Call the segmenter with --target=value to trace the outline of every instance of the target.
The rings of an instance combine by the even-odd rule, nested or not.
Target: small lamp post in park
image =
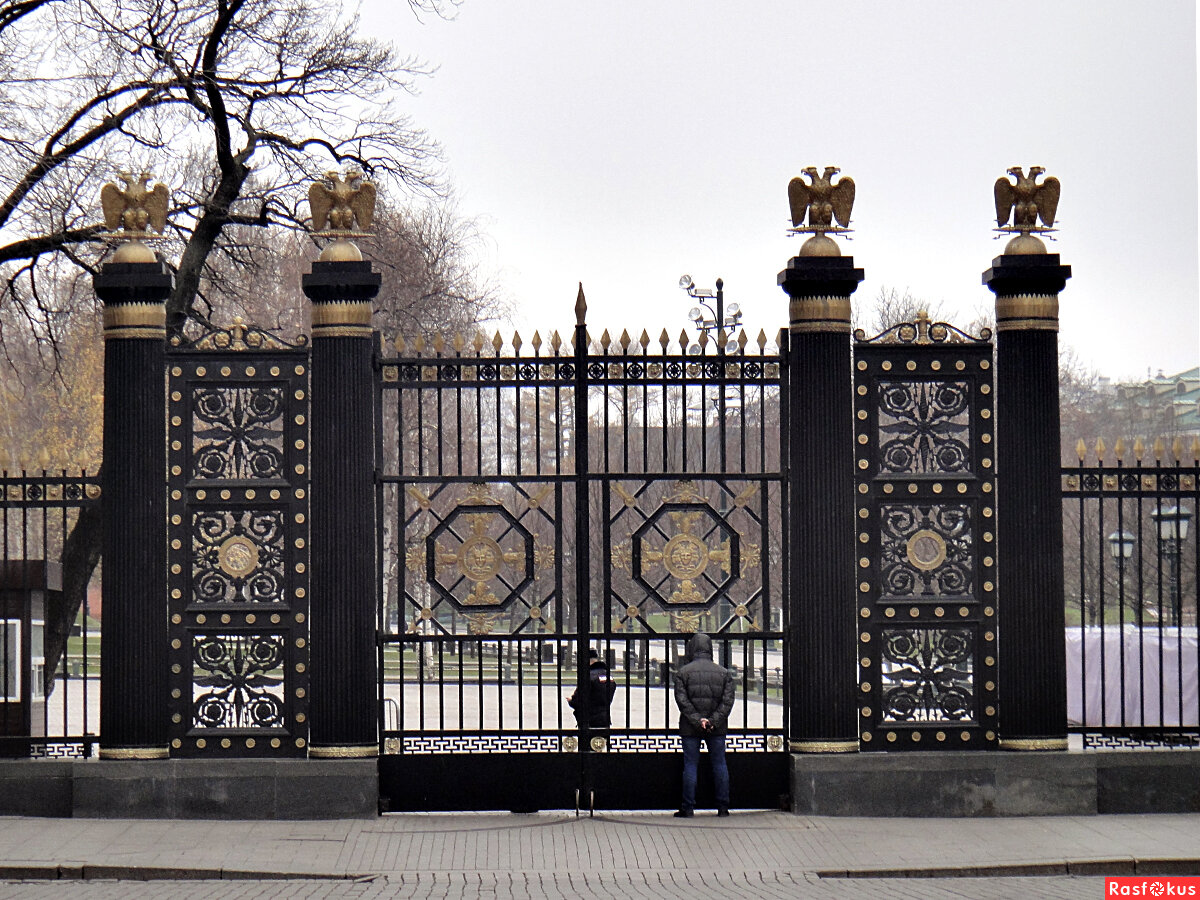
[[[1135,544],[1135,536],[1125,531],[1118,531],[1109,535],[1107,539],[1109,544],[1110,554],[1115,561],[1118,568],[1119,588],[1119,603],[1123,614],[1125,591],[1125,567],[1127,560],[1131,558]],[[1143,624],[1143,609],[1141,599],[1139,596],[1136,608],[1136,616],[1139,627]]]
[[[1167,560],[1167,568],[1170,616],[1167,625],[1181,625],[1180,565],[1182,552],[1182,546],[1187,537],[1192,512],[1185,508],[1172,505],[1165,507],[1160,504],[1149,513],[1156,525],[1161,549]]]

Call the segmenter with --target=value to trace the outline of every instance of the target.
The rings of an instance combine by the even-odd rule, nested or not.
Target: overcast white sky
[[[889,286],[942,305],[943,317],[963,326],[993,299],[979,278],[1004,245],[994,237],[993,182],[1011,165],[1041,165],[1062,181],[1058,240],[1049,244],[1075,272],[1061,297],[1061,339],[1105,375],[1144,378],[1148,368],[1177,372],[1200,361],[1200,306],[1197,275],[1197,143],[1196,12],[1194,0],[1134,4],[1112,0],[900,3],[888,0],[831,3],[617,0],[601,3],[464,0],[456,20],[419,23],[390,0],[364,0],[363,24],[440,68],[404,108],[444,146],[447,174],[458,193],[461,214],[479,217],[492,245],[491,264],[514,304],[521,334],[570,329],[577,282],[585,284],[592,334],[606,328],[680,332],[692,303],[676,284],[685,271],[702,287],[723,276],[727,302],[741,303],[748,327],[772,334],[786,322],[787,302],[775,279],[802,240],[788,235],[787,181],[807,166],[839,165],[857,184],[852,241],[841,244],[867,275],[855,298],[865,304]]]

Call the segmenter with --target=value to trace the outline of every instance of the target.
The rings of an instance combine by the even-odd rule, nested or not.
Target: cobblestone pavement
[[[701,813],[693,820],[675,820],[666,813],[606,813],[593,819],[565,814],[412,814],[351,821],[169,821],[0,818],[0,898],[235,898],[500,898],[669,897],[978,898],[1100,898],[1104,874],[1200,874],[1200,815],[1054,817],[995,819],[874,819],[795,816],[777,812],[737,812],[726,820]]]

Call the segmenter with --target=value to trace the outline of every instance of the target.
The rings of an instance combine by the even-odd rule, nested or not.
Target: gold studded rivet
[[[196,616],[196,620],[197,624],[204,625],[207,621],[207,616],[202,613]]]
[[[251,625],[255,624],[256,620],[256,615],[252,613],[248,613],[245,618],[246,624]]]
[[[171,670],[173,674],[180,674],[182,670],[180,664],[176,663],[171,665]]]
[[[296,689],[294,693],[297,698],[303,699],[306,695],[305,689],[301,687]]]
[[[296,748],[304,748],[306,745],[306,740],[303,738],[298,738],[294,741]]]
[[[296,588],[294,592],[297,599],[303,599],[306,595],[306,590],[303,588]]]
[[[207,741],[203,738],[196,739],[196,747],[199,749],[204,749],[207,745]]]
[[[305,440],[295,440],[295,448],[302,451],[305,447]]]
[[[306,720],[306,714],[302,713],[296,713],[295,718],[296,722],[302,723]]]
[[[256,499],[256,491],[253,489],[247,489],[245,492],[245,498],[248,500],[252,500]]]
[[[945,612],[943,607],[939,606],[934,609],[934,615],[939,618],[944,616]]]
[[[920,612],[919,608],[914,606],[909,609],[909,614],[911,618],[915,618],[919,616]]]
[[[864,731],[861,736],[863,741],[869,743],[872,739],[872,733],[868,731]]]
[[[867,657],[860,658],[860,664],[862,668],[869,668],[871,664],[871,660]]]
[[[986,631],[984,635],[985,641],[989,642],[993,641],[995,637],[994,632],[990,631]]]
[[[294,419],[296,425],[304,425],[306,420],[304,415],[297,415]]]
[[[171,523],[174,525],[179,525],[182,521],[182,517],[177,514],[171,517]]]
[[[206,367],[202,366],[198,366],[195,370],[195,374],[199,377],[204,377],[207,373]]]
[[[985,681],[985,690],[992,691],[996,688],[994,682],[990,681]]]
[[[870,591],[870,584],[864,581],[860,583],[859,587],[860,591],[865,593]]]
[[[227,366],[221,368],[220,373],[223,377],[228,377],[231,373],[231,369]]]
[[[171,622],[174,624],[182,624],[182,616],[177,613],[171,616]]]
[[[295,671],[298,673],[302,673],[306,671],[306,667],[304,663],[297,663],[295,666]]]
[[[270,620],[272,624],[278,624],[282,621],[280,615],[276,613],[271,615]]]
[[[868,416],[867,411],[863,409],[859,409],[856,414],[857,418],[860,420],[866,420]]]
[[[911,734],[911,740],[914,742],[919,742],[921,739],[921,733],[917,731],[913,731]]]
[[[270,742],[270,746],[275,749],[277,749],[281,746],[281,742],[279,738],[272,738]]]
[[[303,623],[306,619],[305,614],[303,613],[297,613],[294,618],[297,623]]]
[[[897,739],[897,733],[893,731],[889,731],[886,736],[889,742],[895,742]]]
[[[889,371],[892,369],[893,365],[891,361],[886,361],[886,360],[881,363],[881,368],[885,371]]]
[[[870,717],[872,713],[871,708],[867,706],[863,706],[860,712],[863,717]]]
[[[172,367],[171,371],[171,375],[177,377],[182,375],[182,369],[177,366],[176,367]]]
[[[231,498],[231,490],[225,489],[220,491],[220,498],[223,500],[227,500]]]
[[[182,591],[177,588],[176,589],[172,589],[171,594],[172,599],[181,599],[182,595]]]
[[[182,449],[182,443],[177,440],[173,440],[170,446],[173,451],[178,451]]]
[[[995,740],[995,732],[989,730],[989,731],[985,732],[985,738],[989,741]]]
[[[994,608],[990,606],[986,606],[983,611],[985,616],[990,617],[994,615]]]
[[[867,493],[869,489],[867,484],[863,483],[858,485],[858,492],[863,494]]]
[[[305,371],[304,365],[297,365],[294,370],[296,375],[303,375]]]
[[[981,466],[984,468],[990,468],[992,463],[991,458],[983,458],[981,461]]]
[[[171,690],[171,697],[174,699],[179,699],[182,695],[181,689],[176,688]]]
[[[182,499],[182,492],[178,490],[173,490],[171,493],[171,498],[174,500],[178,500]]]
[[[967,485],[960,482],[957,486],[958,493],[962,494],[967,492]]]
[[[983,536],[984,541],[989,543],[994,540],[994,535],[990,532],[985,532]]]
[[[305,546],[305,542],[303,538],[298,538],[294,540],[294,544],[297,549],[301,549]]]
[[[178,713],[174,713],[171,718],[172,722],[177,724],[182,721],[182,716]]]
[[[280,499],[281,494],[277,489],[272,489],[269,494],[270,499],[275,500]]]
[[[175,402],[181,401],[182,397],[181,392],[177,391],[172,391],[170,395],[170,399]]]
[[[858,434],[857,440],[859,444],[864,445],[868,442],[869,438],[866,434]]]
[[[171,545],[172,549],[177,550],[181,549],[182,545],[181,541],[176,539],[171,541]]]
[[[280,372],[280,368],[277,366],[272,366],[269,371],[270,375],[274,377],[279,376]]]
[[[983,559],[983,567],[991,567],[994,563],[993,557],[989,556],[985,556]]]
[[[907,485],[907,489],[910,494],[914,494],[918,492],[918,485],[915,483],[911,483]]]
[[[990,368],[990,361],[985,359],[981,360],[979,365],[981,369],[986,370]]]
[[[992,507],[984,507],[982,511],[982,515],[986,518],[990,518],[993,513]]]
[[[911,360],[906,362],[906,367],[908,371],[915,371],[917,365],[915,361]]]
[[[995,663],[994,657],[990,656],[986,656],[984,660],[985,665],[989,667],[993,666]]]
[[[256,371],[255,367],[251,366],[247,366],[244,371],[247,377],[252,377],[256,375]]]
[[[302,390],[298,390],[294,392],[294,396],[296,400],[303,400],[305,396],[305,392]]]
[[[867,532],[860,533],[858,538],[860,543],[869,543],[870,537]]]
[[[990,493],[992,490],[992,485],[990,482],[986,482],[982,485],[982,489],[984,493]]]
[[[304,563],[297,563],[294,568],[297,573],[302,573],[306,571],[306,567]]]
[[[990,443],[992,439],[991,434],[985,432],[981,436],[981,441],[986,444]]]
[[[964,360],[959,360],[955,362],[955,368],[960,371],[965,370],[966,364]]]
[[[960,733],[960,737],[963,742],[966,742],[970,740],[970,731],[963,731]]]
[[[220,740],[220,744],[223,749],[227,749],[231,747],[232,741],[228,738],[224,738]]]
[[[245,745],[247,749],[252,749],[256,746],[256,742],[254,738],[247,738],[245,741]]]
[[[865,519],[869,517],[869,511],[865,508],[861,508],[858,512],[858,517]]]
[[[172,564],[171,569],[172,574],[180,574],[182,571],[182,566],[176,563],[177,564]]]
[[[860,371],[867,371],[868,365],[864,360],[859,360],[856,364],[857,369]]]
[[[867,393],[867,387],[864,385],[859,385],[856,390],[857,394],[860,396],[865,396]]]
[[[943,486],[939,483],[935,483],[932,487],[933,492],[936,494],[940,494],[943,490]]]
[[[895,608],[891,607],[887,607],[884,612],[886,617],[890,618],[894,617],[896,613]]]
[[[171,475],[177,476],[181,475],[182,470],[180,466],[176,465],[171,467]]]
[[[172,748],[177,749],[181,748],[182,742],[180,738],[176,738],[171,741]]]
[[[935,735],[937,741],[942,742],[946,741],[946,733],[942,731],[938,731]]]
[[[894,485],[890,483],[885,483],[883,486],[883,491],[885,494],[889,494],[893,493],[894,489]]]
[[[860,459],[857,464],[860,469],[864,470],[868,468],[869,464],[868,460],[864,459]]]
[[[980,392],[985,395],[990,393],[991,389],[990,385],[986,383],[980,384]]]
[[[297,638],[294,645],[298,648],[304,648],[306,645],[306,640],[303,638]]]
[[[932,371],[938,371],[942,368],[942,363],[937,360],[933,360],[930,364]]]
[[[860,635],[860,641],[863,643],[869,643],[871,639],[871,636],[869,632],[862,632]]]
[[[222,624],[229,624],[231,621],[231,616],[228,614],[221,614],[220,620]]]
[[[984,592],[991,592],[994,588],[994,584],[990,581],[985,581],[983,585]]]
[[[869,568],[871,564],[871,560],[866,557],[862,557],[859,561],[860,568]]]
[[[860,610],[860,618],[869,618],[870,614],[870,607],[862,607]]]
[[[303,488],[299,488],[295,490],[294,495],[296,499],[302,499],[306,496],[306,492]]]
[[[980,417],[984,419],[989,419],[991,415],[991,411],[986,408],[980,410]]]
[[[870,682],[863,682],[860,686],[861,691],[864,693],[870,693],[872,689]]]
[[[989,706],[985,707],[985,715],[992,718],[995,714],[995,707],[989,705]]]
[[[967,606],[963,606],[958,609],[960,617],[965,617],[969,615],[969,610]]]
[[[207,492],[204,490],[196,490],[196,500],[204,500],[207,496]]]

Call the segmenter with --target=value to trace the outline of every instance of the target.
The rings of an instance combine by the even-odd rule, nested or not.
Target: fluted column
[[[103,303],[105,353],[102,491],[104,650],[101,656],[100,757],[110,759],[166,758],[168,754],[168,616],[166,542],[165,301],[175,284],[171,271],[138,244],[143,261],[107,263],[94,278],[94,290]]]
[[[998,670],[1000,747],[1011,750],[1066,750],[1067,734],[1062,514],[1059,448],[1060,415],[1058,389],[1058,295],[1071,273],[1069,266],[1060,265],[1058,254],[1046,254],[1039,241],[1027,237],[1011,243],[1009,250],[1032,248],[1031,253],[1010,253],[996,258],[982,280],[996,294],[996,410]]]
[[[790,749],[800,752],[851,752],[857,750],[854,545],[853,404],[851,377],[851,296],[864,276],[848,256],[798,256],[792,259],[777,281],[790,297],[790,322],[786,364],[789,372],[787,453],[789,536],[788,656]]]
[[[311,400],[311,706],[310,756],[317,757],[366,757],[378,754],[375,631],[376,627],[373,398],[371,301],[379,291],[381,278],[366,261],[321,261],[314,263],[312,273],[303,277],[303,290],[312,303]]]

